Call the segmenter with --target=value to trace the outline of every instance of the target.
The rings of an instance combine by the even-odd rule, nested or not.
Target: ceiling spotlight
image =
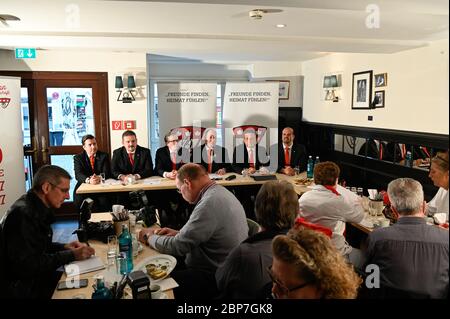
[[[277,24],[276,27],[279,28],[284,28],[288,25],[284,24]]]

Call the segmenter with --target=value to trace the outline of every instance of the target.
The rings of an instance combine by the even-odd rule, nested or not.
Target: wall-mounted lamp
[[[118,96],[117,101],[121,101],[124,103],[130,103],[135,100],[135,98],[133,94],[135,88],[136,88],[134,76],[130,75],[127,79],[127,87],[124,88],[122,76],[116,76],[115,81],[115,87],[117,92],[119,92]]]
[[[339,82],[338,75],[329,75],[331,76],[326,76],[324,77],[323,88],[326,88],[327,90],[325,98],[325,100],[330,100],[334,102],[338,102],[339,101],[339,97],[335,94],[335,88],[340,87]]]

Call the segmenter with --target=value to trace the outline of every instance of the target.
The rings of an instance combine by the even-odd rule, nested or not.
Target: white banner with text
[[[19,197],[25,193],[25,173],[23,151],[23,135],[21,117],[20,78],[0,76],[0,125],[1,129],[0,150],[0,218],[4,215],[9,208]]]

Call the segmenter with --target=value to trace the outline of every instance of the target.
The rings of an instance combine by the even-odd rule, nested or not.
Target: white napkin
[[[161,287],[161,291],[164,291],[175,288],[179,286],[175,280],[173,278],[169,277],[168,277],[156,283],[157,284]]]

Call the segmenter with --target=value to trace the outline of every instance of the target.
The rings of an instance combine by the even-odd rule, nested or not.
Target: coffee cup
[[[150,287],[151,295],[151,299],[160,299],[162,294],[161,287],[161,286],[156,284],[152,284]]]
[[[125,224],[126,224],[129,230],[131,229],[130,226],[130,221],[128,218],[127,220],[119,221],[114,221],[113,226],[114,224],[114,229],[117,236],[121,236],[120,235],[122,232],[122,225]]]

